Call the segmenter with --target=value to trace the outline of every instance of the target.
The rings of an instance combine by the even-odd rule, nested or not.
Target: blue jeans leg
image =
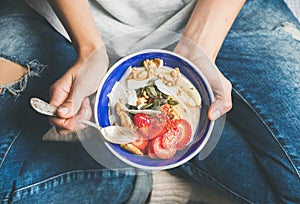
[[[224,192],[238,202],[245,203],[300,203],[300,178],[299,174],[300,166],[300,68],[300,39],[296,37],[300,27],[298,22],[282,0],[248,0],[235,22],[222,47],[217,59],[217,65],[224,74],[232,82],[234,90],[233,99],[233,109],[227,116],[227,122],[221,139],[216,148],[206,160],[200,161],[196,158],[181,167],[183,171],[201,183],[209,184]]]
[[[51,142],[42,141],[42,136],[50,127],[47,117],[35,113],[28,102],[31,97],[37,96],[48,100],[48,92],[49,86],[65,72],[74,62],[76,55],[70,43],[60,35],[40,16],[31,9],[22,1],[12,0],[8,1],[1,1],[0,14],[0,57],[17,63],[27,68],[29,73],[17,82],[1,87],[2,91],[0,95],[0,193],[0,202],[5,203],[9,202],[18,203],[69,203],[74,202],[79,203],[83,202],[96,203],[121,203],[127,200],[133,188],[135,179],[133,169],[125,169],[122,174],[116,171],[108,170],[92,159],[80,144],[76,142],[71,143]]]

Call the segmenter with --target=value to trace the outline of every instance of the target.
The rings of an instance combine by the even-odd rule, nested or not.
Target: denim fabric
[[[106,169],[88,155],[80,143],[44,142],[40,138],[50,127],[47,117],[42,116],[34,112],[29,103],[29,99],[33,96],[40,96],[48,101],[48,87],[63,74],[73,63],[76,57],[74,50],[70,43],[61,36],[40,16],[35,13],[22,1],[6,1],[1,1],[0,14],[0,57],[20,64],[28,69],[28,74],[15,83],[4,86],[0,96],[0,187],[0,203],[69,203],[73,202],[80,203],[122,203],[128,199],[133,188],[135,178],[134,169],[124,169],[123,173]]]
[[[217,59],[217,65],[224,74],[233,83],[233,110],[228,114],[223,134],[218,144],[210,156],[201,162],[197,157],[171,172],[190,178],[202,184],[212,186],[238,203],[300,203],[300,180],[299,176],[300,160],[299,152],[300,144],[300,92],[300,43],[296,34],[299,30],[299,25],[282,0],[248,0],[243,8],[225,41]],[[48,88],[57,79],[71,66],[76,57],[73,47],[38,15],[20,1],[2,0],[0,10],[0,57],[16,62],[28,68],[29,73],[24,78],[8,87],[4,87],[0,97],[0,200],[5,203],[10,201],[17,203],[121,203],[129,199],[134,187],[136,177],[133,169],[124,169],[125,174],[106,169],[90,157],[79,143],[43,142],[40,137],[49,129],[48,119],[32,111],[28,101],[31,96],[41,96],[47,100]],[[131,198],[136,201],[141,199]]]
[[[290,12],[284,2],[280,0],[249,0],[243,8],[226,39],[218,56],[217,65],[225,76],[229,78],[233,85],[234,90],[233,97],[233,109],[227,116],[227,121],[221,139],[212,154],[205,161],[200,161],[196,158],[181,167],[183,171],[201,183],[209,184],[219,189],[227,194],[237,202],[246,203],[300,203],[300,105],[300,48],[299,29],[299,23]]]

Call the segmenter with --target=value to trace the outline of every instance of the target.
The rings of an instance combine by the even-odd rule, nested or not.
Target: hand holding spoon
[[[125,144],[130,143],[136,140],[137,139],[137,135],[129,130],[123,127],[119,126],[113,126],[101,127],[95,123],[92,122],[87,120],[83,120],[82,123],[93,127],[97,129],[101,132],[104,139],[109,142],[117,144]],[[49,116],[57,116],[56,113],[57,107],[55,107],[48,103],[40,99],[36,98],[31,98],[30,102],[33,109],[42,114]]]

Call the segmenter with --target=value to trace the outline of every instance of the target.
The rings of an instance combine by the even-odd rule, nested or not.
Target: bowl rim
[[[200,76],[208,92],[209,100],[210,98],[211,104],[215,100],[212,89],[206,78],[202,72],[198,68],[195,64],[185,57],[171,51],[160,49],[146,49],[131,53],[121,58],[114,63],[103,77],[100,82],[97,91],[94,106],[94,118],[97,124],[99,124],[98,115],[98,107],[100,94],[103,86],[106,80],[115,69],[121,64],[125,61],[133,57],[141,54],[150,53],[163,53],[175,56],[187,62],[190,66],[194,68],[195,70]],[[207,143],[211,136],[212,131],[215,123],[215,120],[211,121],[204,139],[201,144],[197,148],[197,149],[185,158],[175,163],[161,166],[150,166],[138,164],[131,161],[123,157],[117,152],[114,150],[109,142],[103,140],[105,145],[115,156],[123,162],[137,168],[147,170],[164,170],[174,168],[179,166],[185,163],[190,160],[198,154],[199,154],[204,147]]]

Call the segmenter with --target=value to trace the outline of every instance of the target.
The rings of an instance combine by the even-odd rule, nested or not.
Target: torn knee
[[[21,92],[26,88],[28,79],[31,76],[39,76],[45,66],[45,65],[40,64],[37,60],[34,60],[26,64],[26,66],[21,65],[13,61],[4,58],[0,58],[0,94],[7,90],[8,91],[15,96],[19,96],[20,92]]]
[[[0,59],[0,74],[1,72],[0,79],[0,84],[2,85],[6,85],[17,81],[21,79],[24,75],[28,73],[28,69],[16,63],[4,59]]]

